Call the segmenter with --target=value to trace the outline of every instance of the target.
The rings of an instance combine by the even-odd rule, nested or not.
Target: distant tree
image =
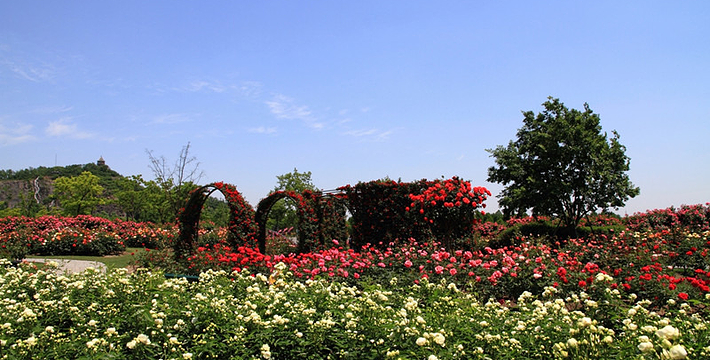
[[[175,219],[186,202],[189,192],[197,186],[196,184],[205,175],[199,168],[200,164],[195,157],[189,155],[190,143],[188,142],[181,150],[178,158],[172,166],[168,165],[168,162],[164,156],[155,156],[151,150],[146,150],[150,161],[150,167],[155,177],[155,181],[162,190],[164,197],[164,203],[169,209],[171,219],[166,221],[171,221]]]
[[[210,222],[214,223],[214,227],[224,227],[228,226],[230,211],[229,206],[226,201],[211,196],[207,198],[203,207],[201,214],[201,224],[207,224]]]
[[[543,105],[545,110],[537,115],[530,111],[524,113],[523,127],[518,130],[516,141],[510,141],[507,147],[500,146],[487,150],[495,159],[497,166],[488,168],[488,181],[504,184],[505,188],[498,197],[506,215],[522,215],[532,208],[532,214],[558,217],[568,228],[575,228],[584,216],[598,209],[617,208],[623,206],[627,200],[639,194],[639,189],[631,183],[627,174],[630,160],[625,154],[625,147],[618,142],[619,136],[615,130],[611,138],[601,131],[600,119],[585,102],[583,111],[568,109],[557,99],[550,97]]]
[[[87,171],[76,177],[60,177],[55,180],[55,195],[59,201],[66,215],[76,216],[82,214],[91,214],[95,207],[103,202],[99,195],[103,194],[104,188],[99,183],[99,177]]]
[[[140,175],[136,175],[129,177],[122,177],[116,181],[117,188],[114,192],[116,203],[122,210],[126,214],[126,218],[135,221],[144,221],[149,220],[145,218],[149,204],[149,198],[143,185],[144,181]]]
[[[288,199],[284,199],[275,203],[271,209],[267,223],[267,228],[275,230],[297,226],[298,220],[296,207],[292,200]],[[294,191],[300,193],[306,190],[318,191],[319,189],[312,183],[311,172],[300,172],[295,168],[292,172],[277,176],[277,184],[272,191]]]

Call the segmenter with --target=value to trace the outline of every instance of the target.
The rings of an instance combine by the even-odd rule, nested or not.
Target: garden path
[[[100,271],[105,272],[106,270],[106,265],[102,263],[94,261],[77,260],[55,259],[33,258],[31,259],[24,259],[24,261],[31,262],[40,262],[44,263],[49,261],[53,261],[58,264],[57,271],[60,274],[69,273],[69,274],[82,272],[91,267]]]

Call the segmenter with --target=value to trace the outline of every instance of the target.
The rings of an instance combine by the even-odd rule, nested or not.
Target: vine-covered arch
[[[276,202],[285,198],[289,198],[295,201],[297,207],[298,219],[298,224],[297,228],[298,240],[297,252],[303,252],[306,245],[306,237],[303,230],[304,221],[301,217],[302,213],[314,212],[314,209],[306,201],[303,195],[293,191],[276,191],[260,201],[257,207],[255,218],[258,227],[257,238],[259,249],[261,253],[265,253],[266,235],[266,227],[269,213]],[[306,223],[309,219],[305,219]]]
[[[179,217],[179,238],[173,243],[174,256],[179,262],[193,253],[198,235],[200,214],[206,200],[214,191],[221,191],[230,209],[227,242],[233,247],[245,245],[254,247],[256,243],[256,235],[257,229],[254,220],[254,210],[244,199],[234,185],[218,182],[199,187],[192,191],[185,206],[182,210]]]
[[[276,191],[260,201],[257,207],[255,218],[258,228],[257,238],[260,252],[265,253],[266,233],[266,227],[269,213],[274,204],[283,198],[290,198],[296,202],[298,219],[297,232],[298,239],[297,252],[302,253],[324,246],[327,239],[344,239],[348,236],[345,227],[345,214],[344,207],[340,208],[334,198],[326,197],[320,192],[306,190],[301,193],[293,191]]]

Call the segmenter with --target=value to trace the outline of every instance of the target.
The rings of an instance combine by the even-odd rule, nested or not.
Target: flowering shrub
[[[376,181],[338,188],[344,192],[353,216],[353,246],[357,249],[369,242],[378,241],[383,243],[396,242],[410,238],[425,239],[434,238],[443,242],[445,247],[451,248],[454,239],[472,235],[477,209],[485,207],[484,202],[491,193],[483,187],[472,187],[471,183],[455,177],[448,180],[422,181],[407,183],[388,181]]]
[[[378,180],[365,183],[361,182],[354,186],[348,185],[337,189],[344,193],[348,203],[348,208],[352,215],[352,232],[351,247],[357,250],[368,243],[385,244],[402,239],[415,238],[419,239],[430,238],[431,234],[426,224],[418,217],[413,217],[406,209],[410,204],[409,194],[418,193],[421,187],[420,183],[408,183]]]
[[[485,208],[485,200],[491,195],[490,191],[482,187],[472,187],[470,182],[461,180],[457,176],[451,179],[440,181],[427,182],[427,187],[419,194],[409,193],[409,199],[413,202],[405,209],[421,216],[424,223],[428,223],[435,238],[442,242],[444,247],[451,249],[454,239],[461,238],[471,234],[475,222],[476,210],[480,207]]]
[[[77,358],[166,359],[232,358],[239,359],[398,359],[549,359],[562,358],[581,359],[654,358],[677,359],[710,357],[710,322],[683,299],[668,301],[659,312],[645,300],[616,289],[600,292],[579,291],[562,294],[554,287],[547,287],[539,294],[524,293],[510,301],[480,300],[454,283],[423,279],[417,284],[403,283],[394,276],[389,282],[364,288],[323,280],[296,281],[285,264],[275,265],[272,274],[231,273],[208,271],[200,274],[200,281],[191,283],[184,279],[165,279],[161,273],[139,270],[131,275],[120,269],[105,274],[90,270],[80,274],[57,276],[52,271],[24,268],[11,268],[0,265],[0,300],[4,310],[0,315],[0,357],[12,359]],[[710,304],[710,298],[697,300],[704,305]]]
[[[126,246],[156,248],[163,247],[172,240],[175,230],[170,228],[159,228],[149,223],[138,223],[120,220],[112,220],[84,215],[74,217],[45,216],[36,218],[24,217],[8,217],[0,219],[0,253],[4,258],[13,259],[20,259],[29,254],[54,255],[102,255],[120,253]]]
[[[684,205],[677,209],[672,208],[651,210],[644,213],[637,213],[624,219],[625,223],[630,229],[638,231],[655,230],[668,230],[681,227],[697,231],[705,231],[710,230],[710,202],[703,205]]]

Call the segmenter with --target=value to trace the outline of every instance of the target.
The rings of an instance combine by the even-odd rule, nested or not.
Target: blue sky
[[[619,210],[620,214],[710,201],[710,13],[709,1],[662,2],[658,1],[533,2],[523,1],[209,1],[5,1],[0,3],[0,168],[7,169],[90,163],[103,156],[109,166],[123,175],[141,174],[152,179],[146,149],[173,161],[187,142],[205,174],[201,182],[223,181],[235,184],[253,206],[276,185],[276,176],[298,169],[312,172],[315,185],[323,189],[386,177],[406,181],[457,175],[498,194],[502,186],[486,182],[487,168],[495,164],[485,149],[508,143],[522,125],[522,111],[540,111],[548,96],[558,97],[567,107],[581,109],[586,101],[600,117],[603,131],[617,130],[631,160],[630,178],[642,193]],[[497,209],[495,198],[488,200],[489,210]]]

